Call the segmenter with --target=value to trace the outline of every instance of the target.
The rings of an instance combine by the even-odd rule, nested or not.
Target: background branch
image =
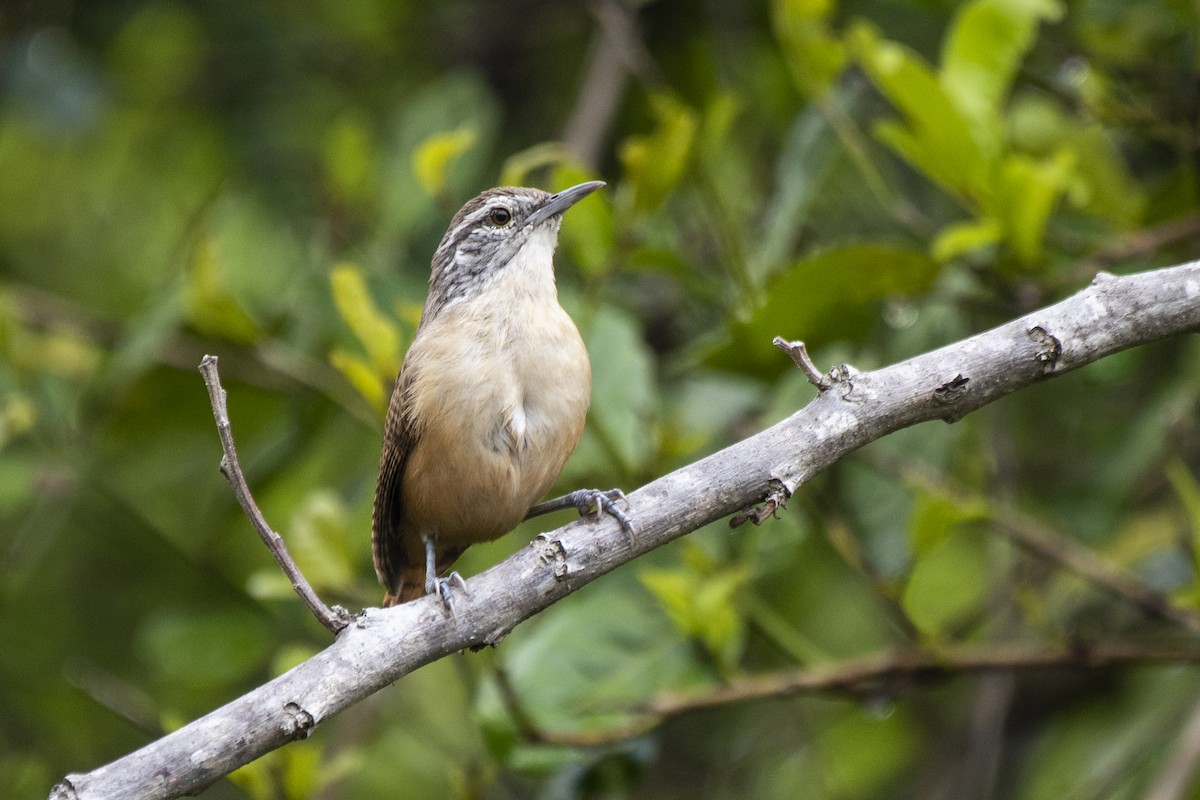
[[[591,581],[646,552],[758,501],[778,483],[792,493],[809,478],[864,444],[917,422],[939,419],[951,421],[1016,390],[1136,345],[1200,328],[1200,264],[1190,264],[1124,277],[1100,274],[1089,288],[1059,303],[960,342],[877,371],[834,370],[834,385],[793,416],[739,443],[656,480],[628,496],[640,533],[633,543],[614,521],[581,520],[540,536],[510,558],[470,580],[452,622],[435,598],[424,598],[389,610],[367,609],[328,648],[279,677],[137,751],[89,773],[69,775],[52,790],[51,798],[166,798],[194,792],[276,747],[307,735],[315,725],[427,663],[459,650],[498,643],[513,627]]]

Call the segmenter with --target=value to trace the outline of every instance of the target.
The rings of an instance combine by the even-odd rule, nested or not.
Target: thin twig
[[[1059,532],[1049,525],[1001,501],[989,498],[986,503],[988,518],[1000,532],[1022,548],[1037,554],[1084,578],[1097,587],[1129,602],[1149,615],[1174,622],[1193,632],[1200,631],[1200,614],[1172,603],[1166,596],[1112,564],[1090,548]],[[973,498],[968,491],[944,478],[935,475],[927,468],[893,456],[872,451],[867,460],[887,472],[898,475],[908,484],[947,500],[956,505],[973,505],[983,498]]]
[[[228,413],[225,390],[220,384],[217,356],[204,355],[199,367],[208,391],[223,451],[220,469],[229,482],[238,501],[252,524],[290,581],[293,588],[309,608],[318,621],[336,635],[349,624],[350,616],[343,608],[332,609],[321,601],[294,561],[281,537],[269,525],[253,498],[237,458]]]
[[[805,375],[812,384],[821,391],[827,391],[831,386],[830,380],[818,370],[808,354],[806,346],[803,341],[788,341],[777,335],[772,341],[773,345],[788,354],[795,364]]]
[[[517,731],[533,744],[582,747],[609,745],[640,736],[672,718],[705,709],[795,695],[837,692],[876,698],[881,692],[892,693],[918,683],[973,674],[1008,673],[1014,671],[1056,669],[1093,669],[1124,664],[1200,664],[1200,645],[1189,639],[1158,641],[1131,640],[1073,644],[1068,647],[1049,647],[1043,644],[1001,643],[958,645],[926,649],[912,648],[892,649],[824,665],[734,680],[700,693],[665,693],[652,698],[639,708],[627,709],[633,720],[627,725],[586,732],[554,731],[539,727],[522,708]],[[508,702],[520,709],[520,702],[515,687],[508,686]]]
[[[807,692],[847,691],[856,694],[875,694],[899,679],[914,681],[978,673],[1024,669],[1092,669],[1124,663],[1155,664],[1200,663],[1200,645],[1189,639],[1149,641],[1133,640],[1074,644],[1066,648],[1047,647],[1043,644],[1006,643],[955,645],[926,650],[918,649],[889,650],[833,664],[733,681],[702,694],[665,694],[651,701],[646,709],[665,717],[701,709]]]

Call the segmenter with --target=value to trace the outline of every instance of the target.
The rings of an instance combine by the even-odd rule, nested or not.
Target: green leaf
[[[644,569],[638,572],[638,579],[650,590],[681,634],[700,642],[726,674],[732,674],[742,651],[745,637],[745,622],[737,603],[737,592],[744,590],[749,578],[748,570],[740,567],[698,570],[685,566],[672,569]]]
[[[916,561],[903,593],[902,604],[908,616],[922,633],[932,638],[940,638],[951,629],[981,609],[989,583],[983,538],[963,529],[959,529],[926,549]]]
[[[613,214],[605,196],[612,190],[608,187],[604,187],[573,206],[566,217],[559,234],[560,247],[587,277],[602,275],[613,262],[616,235]],[[560,190],[594,178],[588,171],[569,162],[563,162],[553,171],[553,190]]]
[[[531,173],[547,167],[573,163],[572,157],[561,142],[543,142],[520,151],[508,157],[501,168],[500,184],[511,186],[526,185],[530,180]]]
[[[152,664],[164,680],[194,687],[216,686],[244,679],[265,663],[271,638],[258,618],[232,610],[197,610],[178,608],[163,608],[151,613],[138,631],[138,642],[140,653],[147,663]]]
[[[989,512],[986,502],[982,500],[967,504],[952,501],[944,497],[923,492],[918,494],[913,507],[909,528],[915,556],[920,557],[939,544],[957,528],[964,523],[986,519]]]
[[[888,788],[901,778],[917,754],[921,725],[900,706],[889,706],[887,713],[874,713],[857,705],[846,710],[838,720],[820,735],[813,761],[818,767],[825,796],[832,798],[861,798],[890,796]]]
[[[450,169],[458,158],[473,147],[477,139],[478,133],[474,127],[461,127],[456,130],[434,134],[425,139],[419,146],[413,156],[413,170],[420,186],[430,196],[436,198],[441,197],[447,187]]]
[[[993,218],[983,218],[968,221],[952,223],[944,227],[935,238],[930,249],[932,257],[939,262],[943,263],[963,255],[997,244],[1002,238],[1003,228],[1000,222]]]
[[[369,198],[373,187],[373,178],[377,171],[373,154],[372,137],[368,122],[361,114],[345,113],[337,118],[325,136],[324,147],[324,164],[328,183],[333,194],[341,200],[359,203]]]
[[[998,145],[1002,132],[1001,120],[1006,97],[1022,60],[1035,39],[1039,22],[1059,18],[1063,7],[1055,0],[974,0],[960,10],[944,41],[941,62],[940,83],[959,110],[970,120],[977,136],[993,149]]]
[[[859,22],[847,33],[847,42],[859,63],[875,85],[902,112],[904,123],[886,122],[876,125],[875,135],[934,181],[961,198],[979,193],[987,184],[989,160],[996,156],[996,152],[985,152],[968,118],[943,87],[928,64],[917,53],[902,45],[885,39],[869,23]]]
[[[1035,268],[1041,261],[1044,234],[1049,218],[1071,181],[1075,158],[1073,150],[1062,148],[1049,158],[1037,159],[1020,154],[1012,154],[1003,162],[1003,208],[999,210],[1005,214],[1007,238],[1022,265]]]
[[[335,348],[329,355],[330,363],[340,372],[362,397],[368,401],[382,420],[386,413],[388,398],[386,394],[386,384],[377,372],[363,359],[340,348]]]
[[[1188,521],[1191,533],[1191,545],[1189,549],[1193,558],[1193,569],[1198,579],[1196,584],[1200,585],[1200,483],[1184,463],[1175,458],[1166,466],[1166,475],[1171,486],[1183,507]]]
[[[655,394],[651,355],[641,336],[640,326],[633,317],[610,306],[601,306],[590,319],[585,335],[593,371],[593,403],[589,421],[625,474],[637,474],[653,456],[654,440],[651,434],[652,404]]]
[[[845,46],[830,30],[829,21],[836,8],[835,0],[773,0],[771,7],[772,27],[795,85],[802,94],[817,98],[826,96],[846,65],[847,57]]]
[[[785,368],[788,362],[771,343],[775,336],[803,340],[810,345],[817,346],[844,339],[860,341],[878,321],[880,302],[893,297],[915,297],[928,290],[939,270],[939,265],[924,253],[877,244],[863,244],[835,248],[799,261],[769,287],[767,301],[745,321],[731,325],[731,343],[712,354],[713,360],[723,366],[740,371],[777,371]]]
[[[677,185],[683,176],[689,160],[698,123],[697,117],[694,111],[670,95],[660,94],[651,97],[651,110],[657,121],[653,134],[629,137],[620,148],[620,157],[624,170],[622,190],[631,196],[631,205],[635,211],[645,212],[655,209]]]
[[[190,268],[187,272],[184,290],[184,302],[188,322],[202,333],[240,343],[248,343],[254,341],[258,333],[258,326],[234,299],[228,288],[223,270],[218,262],[216,244],[206,238],[198,246]]]
[[[344,262],[334,266],[330,273],[330,284],[336,308],[368,355],[372,371],[389,381],[397,372],[401,361],[399,329],[391,320],[379,312],[370,296],[362,270],[355,264]]]
[[[710,683],[710,674],[696,663],[689,644],[675,633],[665,615],[647,613],[647,598],[636,584],[618,579],[600,583],[559,603],[553,611],[514,631],[499,654],[524,711],[540,726],[552,731],[582,732],[624,728],[637,718],[637,706],[657,693],[668,689],[682,690]],[[494,681],[482,685],[476,710],[495,754],[508,760],[519,758],[522,748],[513,746],[511,719]]]

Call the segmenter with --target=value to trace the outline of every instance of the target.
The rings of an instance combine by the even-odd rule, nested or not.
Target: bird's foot
[[[581,489],[572,492],[565,496],[566,501],[577,508],[582,517],[593,513],[598,521],[606,514],[616,519],[629,538],[632,546],[635,542],[636,529],[632,520],[626,512],[628,501],[623,491],[619,489],[604,490],[594,489]]]
[[[456,617],[454,605],[456,601],[456,590],[460,590],[464,594],[468,593],[465,581],[458,572],[454,571],[443,577],[427,577],[425,587],[427,594],[436,594],[452,617]]]
[[[636,525],[621,506],[629,507],[626,495],[619,489],[604,490],[594,489],[580,489],[559,497],[538,504],[531,508],[525,518],[529,519],[548,513],[569,508],[576,508],[582,517],[594,514],[598,520],[607,514],[615,518],[629,537],[630,546],[636,545]]]

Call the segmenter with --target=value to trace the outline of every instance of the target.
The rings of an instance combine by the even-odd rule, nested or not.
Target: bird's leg
[[[535,505],[527,512],[526,519],[569,508],[576,508],[582,516],[594,513],[598,520],[606,513],[615,518],[630,538],[631,544],[636,530],[632,520],[619,504],[628,508],[628,502],[623,492],[619,489],[604,490],[594,489],[580,489],[559,497]]]
[[[426,573],[425,590],[427,594],[436,594],[450,613],[454,617],[454,597],[452,587],[456,586],[466,593],[466,582],[456,570],[445,577],[437,576],[436,536],[432,534],[423,534],[422,538],[425,546],[426,562]]]

